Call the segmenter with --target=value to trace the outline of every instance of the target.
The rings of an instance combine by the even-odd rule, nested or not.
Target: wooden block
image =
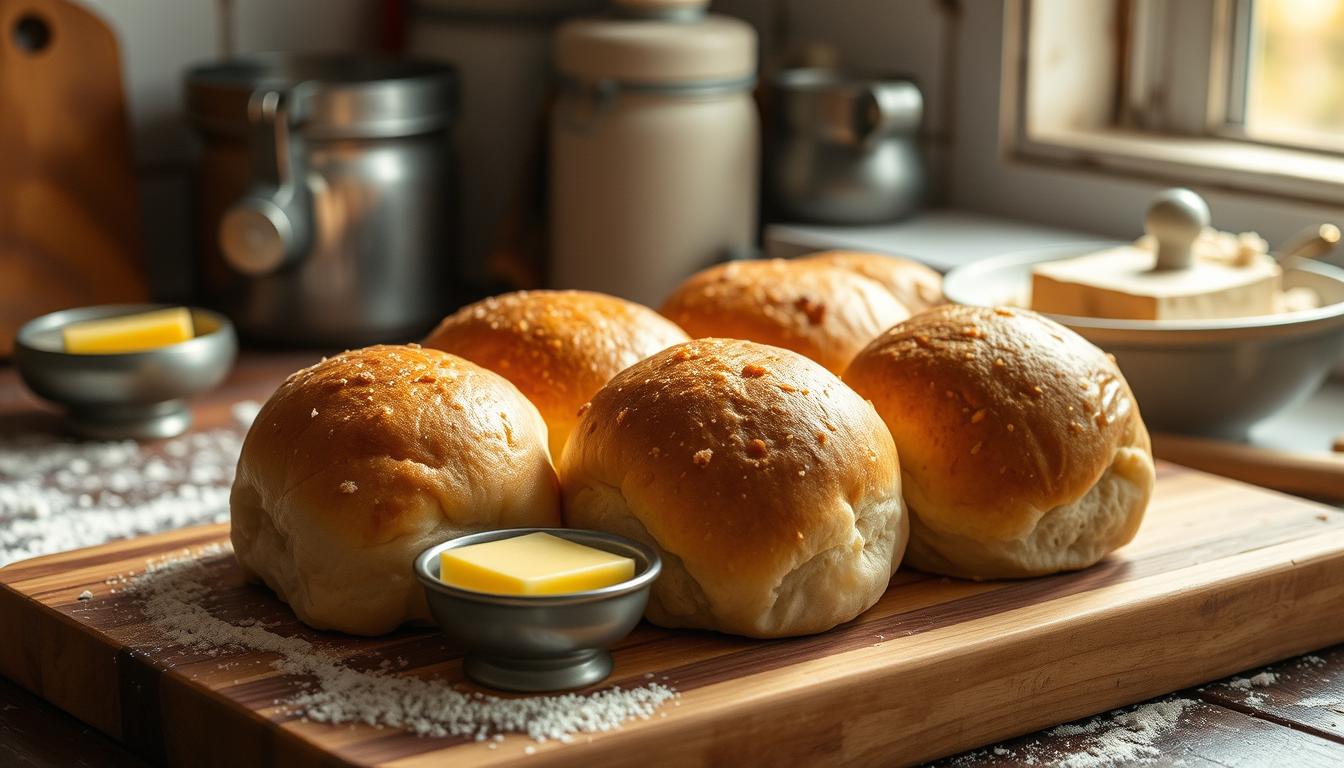
[[[1031,309],[1061,315],[1118,319],[1175,320],[1241,317],[1272,314],[1281,285],[1281,270],[1273,260],[1263,254],[1244,265],[1203,257],[1197,249],[1191,268],[1152,272],[1155,257],[1153,251],[1131,245],[1079,257],[1040,264],[1033,267]]]

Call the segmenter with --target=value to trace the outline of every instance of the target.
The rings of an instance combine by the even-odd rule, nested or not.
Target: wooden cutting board
[[[141,252],[140,216],[123,95],[117,40],[107,25],[91,12],[66,0],[0,0],[0,360],[11,355],[14,334],[23,322],[50,311],[81,305],[145,301],[147,291]]]
[[[819,636],[769,642],[642,626],[616,649],[613,683],[638,686],[649,672],[679,688],[681,700],[650,720],[633,722],[617,732],[538,745],[516,735],[497,745],[420,737],[383,728],[323,725],[286,715],[275,703],[299,691],[303,681],[279,675],[265,654],[237,651],[213,657],[164,643],[127,594],[110,594],[106,578],[141,570],[148,559],[227,540],[227,526],[195,528],[17,563],[0,572],[0,672],[158,762],[227,765],[422,765],[811,764],[821,761],[889,765],[926,760],[1120,706],[1344,640],[1344,512],[1171,465],[1162,464],[1156,498],[1136,542],[1084,572],[1031,580],[977,584],[902,571],[878,605],[851,623]],[[398,673],[461,680],[459,658],[445,640],[421,630],[370,640],[311,632],[267,592],[244,583],[230,556],[213,560],[212,613],[231,621],[260,618],[276,632],[321,641],[359,669],[396,656],[410,663]],[[95,593],[91,601],[76,600],[85,588]]]

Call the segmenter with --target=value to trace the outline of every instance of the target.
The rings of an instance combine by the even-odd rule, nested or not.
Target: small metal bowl
[[[464,671],[469,678],[482,685],[507,691],[538,692],[573,689],[595,684],[609,676],[614,662],[606,648],[629,633],[643,616],[650,588],[662,569],[658,553],[643,543],[605,532],[555,528],[519,528],[488,531],[459,537],[426,549],[414,562],[414,572],[426,590],[428,605],[443,633],[465,647]],[[602,589],[556,595],[516,596],[485,593],[451,587],[440,580],[440,553],[447,550],[537,532],[542,532],[636,560],[635,577]]]
[[[21,378],[32,391],[43,398],[66,407],[68,427],[82,436],[104,439],[148,439],[173,437],[188,430],[192,420],[185,398],[214,388],[227,376],[237,354],[237,341],[232,324],[222,315],[203,309],[190,309],[197,336],[179,343],[135,353],[79,354],[64,352],[61,329],[72,323],[140,313],[177,305],[132,304],[106,305],[58,311],[33,319],[20,328],[15,343],[14,361]]]
[[[1243,441],[1254,424],[1308,397],[1323,382],[1344,349],[1344,272],[1327,264],[1299,260],[1284,269],[1284,287],[1311,287],[1323,300],[1320,308],[1258,317],[1173,321],[1128,320],[1048,315],[1116,357],[1150,429]],[[1046,248],[987,259],[952,270],[944,280],[944,294],[955,304],[1024,306],[1030,294],[1032,267],[1038,263],[1083,255],[1120,244],[1107,241]]]

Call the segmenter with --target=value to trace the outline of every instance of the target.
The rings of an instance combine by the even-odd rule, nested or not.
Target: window
[[[1012,151],[1027,159],[1078,164],[1184,184],[1202,183],[1337,205],[1344,201],[1344,0],[1019,0],[1016,29],[1008,31],[1018,65],[1017,111],[1010,121]]]
[[[1344,0],[1246,0],[1237,4],[1231,49],[1233,59],[1227,116],[1228,127],[1241,130],[1250,139],[1344,152]]]

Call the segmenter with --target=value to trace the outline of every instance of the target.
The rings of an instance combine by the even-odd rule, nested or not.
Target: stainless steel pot
[[[919,208],[924,198],[926,173],[916,137],[923,110],[922,94],[910,80],[887,80],[853,79],[827,70],[801,69],[784,71],[773,81],[769,146],[766,165],[767,194],[775,215],[789,219],[839,224],[879,223],[907,217]]]
[[[353,344],[408,338],[432,326],[451,304],[456,246],[454,171],[450,135],[456,100],[456,73],[445,65],[365,55],[264,55],[197,67],[187,75],[188,111],[204,142],[199,174],[201,287],[207,301],[226,312],[244,336],[286,343]]]

